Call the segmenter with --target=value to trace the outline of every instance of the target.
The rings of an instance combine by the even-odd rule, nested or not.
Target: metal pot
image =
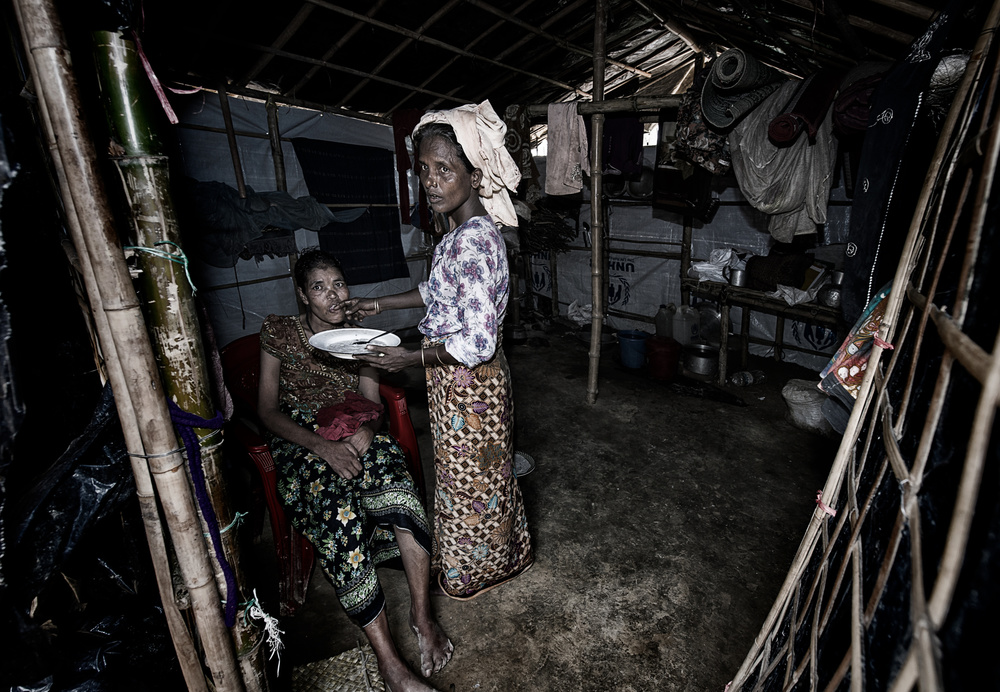
[[[706,344],[690,344],[684,347],[683,362],[684,368],[690,372],[698,375],[711,376],[716,374],[718,367],[718,348]]]
[[[817,295],[817,299],[819,303],[827,307],[836,308],[840,306],[841,298],[841,286],[834,284],[827,284],[820,289]]]

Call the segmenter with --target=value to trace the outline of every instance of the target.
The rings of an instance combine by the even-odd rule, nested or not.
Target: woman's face
[[[309,272],[304,291],[301,287],[297,289],[300,298],[306,306],[307,316],[311,315],[313,319],[308,321],[311,329],[318,331],[342,324],[346,316],[343,303],[349,298],[349,289],[341,269],[320,266]]]
[[[429,207],[432,211],[450,216],[456,224],[464,223],[479,206],[478,188],[481,181],[481,172],[478,168],[470,174],[466,169],[454,144],[446,138],[439,136],[430,136],[421,141],[417,157],[419,177],[426,194]]]

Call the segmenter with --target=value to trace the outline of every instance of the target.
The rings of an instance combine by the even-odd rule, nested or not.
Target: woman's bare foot
[[[453,645],[436,620],[431,617],[426,618],[421,621],[416,620],[411,611],[410,620],[410,627],[416,636],[421,656],[421,672],[426,678],[438,672],[447,664],[451,657],[454,649]]]
[[[412,672],[410,668],[399,658],[386,664],[379,662],[379,671],[388,692],[436,692],[438,691]]]

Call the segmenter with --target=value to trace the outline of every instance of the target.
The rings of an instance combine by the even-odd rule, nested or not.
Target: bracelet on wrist
[[[426,369],[425,354],[424,348],[421,347],[420,351],[421,359],[422,366]]]

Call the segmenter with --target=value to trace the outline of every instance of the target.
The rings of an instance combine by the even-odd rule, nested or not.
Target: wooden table
[[[723,386],[727,381],[728,345],[730,325],[729,308],[737,306],[743,308],[740,337],[741,345],[741,368],[746,369],[750,342],[772,346],[775,360],[781,360],[783,348],[818,355],[829,355],[818,351],[783,343],[785,318],[828,326],[839,332],[841,324],[840,310],[813,302],[794,305],[790,305],[783,299],[770,296],[765,292],[718,282],[684,279],[683,283],[694,295],[712,300],[719,304],[720,316],[720,342],[718,372],[718,383]],[[755,310],[775,315],[777,319],[774,341],[750,337],[750,313]]]

